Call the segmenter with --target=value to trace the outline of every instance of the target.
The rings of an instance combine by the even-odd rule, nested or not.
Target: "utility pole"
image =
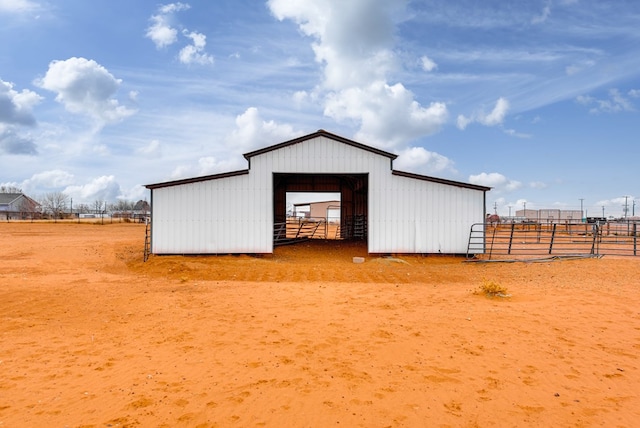
[[[512,206],[509,205],[508,207],[509,209],[509,217],[511,217],[511,210]]]
[[[582,223],[584,221],[585,215],[584,217],[583,204],[584,198],[579,198],[580,202],[581,220]]]
[[[603,204],[602,209],[602,215],[603,219],[606,219],[605,214],[605,207]]]
[[[494,202],[494,213],[497,214],[497,202]]]
[[[628,213],[628,200],[629,196],[624,196],[625,200],[625,203],[623,207],[624,215],[625,219],[627,217]]]

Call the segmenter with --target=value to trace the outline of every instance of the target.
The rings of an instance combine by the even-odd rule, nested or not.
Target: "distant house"
[[[33,218],[40,208],[40,204],[22,193],[0,193],[0,219],[13,220]]]
[[[340,201],[336,200],[324,201],[301,203],[294,204],[293,215],[297,217],[324,219],[329,222],[340,222]]]

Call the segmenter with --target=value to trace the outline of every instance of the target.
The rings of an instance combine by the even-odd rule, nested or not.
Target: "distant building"
[[[516,218],[531,221],[535,221],[540,223],[577,222],[583,222],[583,215],[581,210],[571,210],[549,209],[524,209],[516,211]]]
[[[22,193],[0,193],[0,219],[13,220],[34,218],[39,211],[40,207],[40,204]]]
[[[340,201],[334,200],[332,201],[324,201],[305,203],[300,203],[294,204],[293,211],[294,217],[325,219],[330,222],[339,222],[340,218]]]

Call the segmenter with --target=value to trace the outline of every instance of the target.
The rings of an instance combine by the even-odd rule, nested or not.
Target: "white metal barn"
[[[341,203],[341,223],[346,224],[359,219],[363,222],[369,253],[434,253],[457,254],[466,253],[471,225],[484,222],[486,192],[491,188],[393,170],[396,155],[320,130],[315,133],[251,152],[244,155],[248,162],[248,169],[220,174],[147,185],[151,192],[151,254],[272,253],[274,248],[274,223],[285,221],[287,192],[339,192]]]

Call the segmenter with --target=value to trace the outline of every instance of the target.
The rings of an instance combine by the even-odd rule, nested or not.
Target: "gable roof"
[[[20,193],[0,193],[0,204],[7,205],[11,204],[13,202],[22,196],[22,194]]]
[[[324,137],[330,139],[367,151],[389,158],[392,160],[396,159],[397,155],[354,141],[320,129],[314,133],[297,138],[281,143],[270,146],[250,152],[243,155],[246,159],[250,161],[250,158],[259,155],[303,142],[309,140],[320,137]]]
[[[154,189],[185,184],[195,183],[240,175],[249,174],[251,158],[266,153],[297,144],[320,137],[324,137],[363,150],[382,156],[389,158],[391,162],[397,158],[397,155],[360,143],[320,129],[314,133],[250,152],[244,154],[245,159],[249,162],[249,169],[217,174],[177,180],[145,185],[147,189]],[[488,191],[492,188],[483,186],[417,174],[400,171],[392,169],[391,173],[398,176],[465,188],[482,191]]]

